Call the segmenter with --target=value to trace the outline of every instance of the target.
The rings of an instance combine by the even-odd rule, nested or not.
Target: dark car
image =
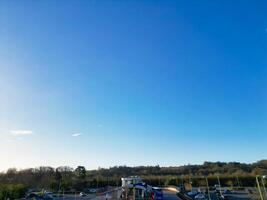
[[[231,191],[227,189],[223,191],[223,194],[231,194]]]
[[[40,196],[35,193],[30,193],[26,194],[26,199],[40,199]]]

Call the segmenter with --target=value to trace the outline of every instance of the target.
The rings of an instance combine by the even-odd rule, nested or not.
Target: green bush
[[[21,198],[25,196],[25,191],[26,193],[27,187],[25,185],[21,184],[7,184],[3,185],[0,185],[0,200],[4,200],[8,198],[11,199],[16,199]]]

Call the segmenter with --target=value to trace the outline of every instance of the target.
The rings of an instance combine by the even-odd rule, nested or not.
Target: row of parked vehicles
[[[208,200],[209,198],[209,194],[210,196],[213,195],[213,196],[215,195],[217,199],[222,199],[220,200],[227,199],[228,194],[232,194],[232,193],[229,189],[221,190],[221,188],[215,186],[211,191],[210,194],[207,190],[204,192],[198,189],[193,189],[190,191],[186,193],[191,199],[198,200]]]
[[[35,191],[30,191],[26,194],[25,198],[28,199],[43,200],[53,200],[54,198],[54,196],[52,192],[44,191],[37,192]]]
[[[60,197],[64,195],[62,194],[57,194],[57,195],[51,192],[43,190],[41,191],[37,191],[31,190],[27,192],[25,196],[25,199],[30,200],[28,199],[43,200],[52,200],[56,198],[54,197]],[[90,188],[85,191],[86,192],[81,192],[74,194],[80,197],[86,197],[90,194],[96,193],[97,191],[97,189],[92,188]]]

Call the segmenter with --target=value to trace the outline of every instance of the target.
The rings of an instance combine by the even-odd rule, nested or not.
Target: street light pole
[[[135,190],[135,185],[133,188],[133,200],[135,200],[136,191]]]
[[[259,176],[256,176],[256,180],[258,189],[260,196],[261,200],[265,200],[263,198],[262,192],[260,186],[259,179],[258,181]]]
[[[191,192],[193,190],[192,181],[189,175],[189,183],[191,188]]]
[[[205,177],[206,183],[207,184],[208,196],[209,200],[211,200],[210,194],[208,181],[207,177]]]
[[[219,184],[220,195],[222,196],[221,183],[220,182],[219,175],[217,175],[218,184]]]
[[[264,197],[267,198],[267,194],[265,185],[265,181],[264,180],[265,176],[262,176],[261,179],[264,193]]]
[[[184,184],[183,173],[181,177],[182,185],[182,190],[184,190]]]
[[[240,184],[238,176],[236,176],[238,187],[239,188],[240,188]]]

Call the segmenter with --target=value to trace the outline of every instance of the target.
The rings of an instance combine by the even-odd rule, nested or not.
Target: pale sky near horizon
[[[61,1],[1,0],[0,5],[0,171],[12,167],[23,168],[41,166],[72,166],[83,165],[88,168],[107,167],[117,165],[159,165],[163,166],[201,163],[205,161],[228,161],[251,162],[267,158],[267,27],[267,2],[263,0],[255,1],[218,1],[186,1],[105,1]]]

